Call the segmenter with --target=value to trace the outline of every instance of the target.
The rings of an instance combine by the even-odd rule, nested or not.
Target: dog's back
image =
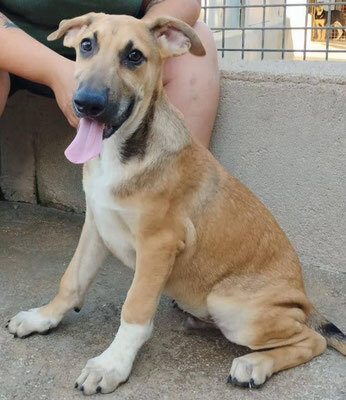
[[[342,12],[338,10],[332,10],[331,13],[331,24],[335,24],[333,23],[338,22],[342,23],[343,26],[345,26],[345,20],[346,22],[345,14]]]

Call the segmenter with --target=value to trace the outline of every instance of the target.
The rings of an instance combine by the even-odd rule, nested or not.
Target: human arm
[[[76,126],[78,121],[72,110],[71,100],[74,87],[74,62],[67,59],[61,56],[40,43],[28,35],[9,20],[4,14],[0,13],[0,69],[14,74],[31,81],[49,86],[54,92],[58,105],[71,125]]]
[[[201,0],[143,0],[142,4],[145,14],[143,18],[144,20],[166,15],[174,17],[179,19],[187,23],[191,26],[194,26],[199,16],[201,7]]]

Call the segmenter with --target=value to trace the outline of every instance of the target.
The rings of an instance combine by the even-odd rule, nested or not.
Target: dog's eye
[[[140,63],[143,59],[143,53],[142,55],[141,51],[135,49],[135,50],[130,51],[130,53],[128,55],[128,60],[132,62],[132,63],[136,63],[136,64]]]
[[[80,44],[81,51],[85,52],[89,52],[91,51],[93,46],[92,47],[92,43],[90,39],[85,38],[85,39],[82,40]]]

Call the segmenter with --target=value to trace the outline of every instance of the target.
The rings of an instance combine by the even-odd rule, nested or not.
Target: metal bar
[[[204,18],[204,23],[207,24],[207,9],[208,9],[206,5],[205,5],[207,1],[208,0],[203,0],[204,6],[202,6],[202,8],[204,11],[203,20]]]
[[[239,51],[250,52],[263,52],[261,51],[268,52],[277,52],[281,53],[283,49],[261,49],[263,48],[249,49],[236,48],[230,49],[226,48],[224,49],[216,49],[219,51],[224,50],[225,52],[228,51],[232,51],[230,52],[236,51],[241,52]],[[302,49],[285,49],[285,53],[292,52],[297,52],[304,53],[305,50],[308,53],[325,53],[325,50],[311,49],[306,50]],[[345,51],[343,50],[329,50],[329,53],[345,53]]]
[[[285,39],[286,33],[284,28],[282,31],[282,52],[281,59],[284,60],[285,52]],[[286,6],[287,0],[284,0],[284,4],[283,21],[283,27],[286,27]]]
[[[246,7],[247,8],[261,8],[266,7],[264,8],[275,7],[281,7],[285,4],[281,3],[275,3],[277,4],[273,4],[259,5],[258,4],[254,5],[248,4],[250,5],[241,5],[227,6],[223,6],[227,9],[238,8]],[[305,2],[307,3],[288,3],[284,5],[287,7],[297,7],[308,6],[312,6],[315,4],[313,3]],[[318,2],[318,5],[346,5],[346,1],[339,2],[335,1],[336,2]],[[201,8],[210,9],[217,9],[221,7],[219,6],[205,6]]]
[[[245,4],[244,4],[246,0],[240,0],[240,5],[241,3],[242,7],[240,10],[240,27],[245,27]],[[243,50],[241,54],[241,59],[243,60],[245,56],[244,48],[245,46],[245,29],[242,29],[242,48]]]
[[[346,29],[346,26],[337,26],[337,28],[333,27],[334,26],[326,27],[328,26],[322,27],[313,26],[309,27],[291,27],[279,26],[277,27],[265,27],[265,30],[306,30],[304,29],[311,30],[315,30],[313,29],[320,30],[325,30],[330,29],[328,30],[339,29]],[[230,28],[208,27],[212,30],[219,31],[223,30],[230,31],[235,31],[240,30],[238,31],[247,30],[260,30],[264,29],[260,26],[261,27],[254,27],[250,26],[245,28],[239,27]]]
[[[328,10],[327,21],[326,28],[327,28],[325,32],[326,38],[326,61],[328,61],[329,51],[329,42],[330,36],[331,18],[331,5],[328,5]]]
[[[309,7],[307,5],[305,8],[305,21],[304,38],[304,49],[305,51],[303,55],[303,60],[306,60],[306,55],[307,39],[307,35],[308,15],[308,11]]]
[[[226,0],[223,0],[223,28],[225,28],[225,15],[226,11],[225,7],[226,3]],[[222,48],[226,47],[225,46],[225,30],[223,30],[222,33]],[[222,52],[222,59],[224,56],[224,52]]]
[[[324,0],[324,2],[312,3],[308,0],[303,3],[293,3],[287,4],[287,0],[283,0],[274,4],[268,4],[268,0],[262,0],[262,4],[246,4],[249,0],[238,0],[236,5],[231,5],[225,0],[218,2],[215,0],[202,0],[204,15],[204,20],[211,22],[211,19],[207,17],[209,9],[220,9],[220,14],[217,23],[221,27],[209,27],[212,31],[217,32],[221,35],[220,48],[221,56],[225,57],[226,52],[239,52],[243,60],[248,52],[259,52],[261,61],[265,59],[265,53],[281,53],[281,59],[285,59],[286,54],[295,52],[302,55],[303,60],[307,60],[307,54],[319,53],[324,55],[327,61],[330,53],[342,53],[346,55],[346,49],[340,49],[330,48],[331,40],[335,37],[331,35],[331,31],[336,28],[331,25],[331,6],[339,6],[346,5],[346,1],[332,1]],[[317,5],[324,6],[327,10],[327,20],[324,26],[308,26],[309,18],[309,9]],[[304,26],[291,27],[287,25],[288,7],[304,7],[301,13],[305,13],[303,18],[304,22]],[[299,49],[290,49],[286,48],[286,31],[298,31],[303,30],[302,36],[303,42]],[[309,41],[308,36],[313,30],[325,32],[326,36],[325,40],[326,44],[322,49],[315,48],[310,50],[308,46]],[[281,26],[266,26],[266,19],[268,19],[267,8],[275,10],[279,7],[283,9],[282,22]],[[281,31],[281,48],[265,48],[266,42],[266,31]],[[246,48],[246,31],[257,31],[261,30],[261,43],[259,48]],[[225,48],[226,44],[226,32],[239,31],[241,38],[241,46],[238,48]],[[262,21],[251,26],[246,26],[249,9],[257,9],[262,7]],[[232,9],[239,10],[239,27],[226,26],[227,16],[227,10],[231,11]],[[346,30],[346,26],[338,26],[337,29],[342,29]],[[220,5],[210,5],[215,3]]]
[[[265,40],[265,23],[266,13],[266,9],[267,8],[263,7],[262,24],[262,39],[261,44],[262,48],[264,48]],[[264,53],[262,50],[261,56],[261,60],[265,59],[264,58]],[[263,6],[267,5],[266,4],[266,0],[263,0]]]

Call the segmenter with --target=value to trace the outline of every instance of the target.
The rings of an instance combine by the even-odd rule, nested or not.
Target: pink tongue
[[[79,123],[77,130],[76,136],[72,142],[65,151],[65,155],[67,159],[73,163],[79,164],[84,163],[94,157],[100,154],[102,147],[103,134],[104,124],[84,118],[82,118]]]

